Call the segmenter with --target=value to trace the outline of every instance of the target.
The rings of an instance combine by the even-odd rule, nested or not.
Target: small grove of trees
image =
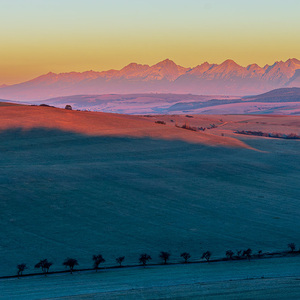
[[[67,266],[70,270],[71,275],[72,274],[75,266],[78,265],[79,265],[77,260],[73,258],[67,258],[63,263],[63,264],[67,269]]]
[[[93,258],[92,258],[94,262],[93,266],[96,271],[96,273],[99,268],[99,266],[100,264],[105,262],[105,260],[101,254],[97,255],[93,255]]]
[[[242,250],[237,250],[236,253],[237,253],[237,257],[240,258],[242,254]]]
[[[211,256],[211,252],[209,251],[207,251],[203,253],[201,259],[206,259],[207,261],[208,262]]]
[[[143,254],[141,254],[139,260],[140,263],[144,266],[146,266],[146,263],[150,260],[152,259],[151,256],[145,253]]]
[[[72,110],[72,106],[71,105],[67,105],[66,104],[65,109],[70,110]]]
[[[227,249],[226,254],[227,259],[233,259],[234,252],[232,250],[228,250]]]
[[[252,131],[246,130],[248,131],[243,130],[239,131],[238,129],[235,133],[247,135],[261,136],[268,137],[276,138],[287,139],[300,139],[300,136],[294,133],[286,134],[275,132],[271,133],[267,133],[260,131]]]
[[[123,262],[125,258],[125,256],[121,256],[121,257],[116,258],[116,261],[119,265],[121,267]]]
[[[194,131],[197,131],[197,128],[196,127],[192,127],[188,124],[190,123],[185,122],[185,124],[180,127],[180,126],[175,126],[178,127],[179,127],[183,129]]]
[[[40,260],[35,266],[35,268],[41,268],[43,273],[45,273],[45,275],[48,273],[50,268],[53,264],[53,263],[48,261],[47,259],[42,259],[44,260]]]
[[[294,252],[296,248],[296,247],[295,243],[289,243],[288,246],[290,248],[291,252]]]
[[[250,260],[252,252],[252,249],[248,248],[247,250],[244,250],[242,256],[246,256],[248,260]]]
[[[164,264],[167,264],[167,262],[169,259],[171,254],[168,252],[166,252],[162,251],[159,256],[164,262]]]
[[[192,256],[187,252],[183,252],[183,254],[182,252],[180,256],[186,261],[183,262],[187,263],[189,258]]]
[[[25,263],[23,263],[18,265],[17,264],[18,274],[17,272],[18,276],[19,277],[23,275],[23,272],[26,268],[27,270],[27,267]]]

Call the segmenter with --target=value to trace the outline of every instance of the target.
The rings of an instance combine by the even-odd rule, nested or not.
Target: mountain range
[[[211,64],[206,62],[193,68],[186,68],[178,65],[171,60],[167,59],[151,66],[134,63],[129,64],[120,70],[111,70],[99,72],[92,71],[63,73],[57,74],[51,72],[28,81],[8,86],[0,86],[0,97],[6,99],[22,101],[40,100],[63,96],[79,95],[116,94],[151,93],[162,93],[208,95],[233,95],[237,96],[254,95],[266,92],[277,88],[300,87],[300,61],[294,58],[283,61],[276,62],[272,65],[266,65],[262,68],[256,64],[252,64],[246,67],[240,66],[232,60],[227,60],[220,64]]]

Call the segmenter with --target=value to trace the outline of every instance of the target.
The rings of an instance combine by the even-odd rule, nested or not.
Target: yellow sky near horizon
[[[0,58],[0,84],[11,84],[21,82],[51,71],[55,73],[77,71],[119,69],[132,62],[152,65],[164,59],[168,58],[185,67],[193,67],[206,61],[213,63],[220,63],[227,59],[232,59],[244,66],[256,62],[261,66],[290,58],[300,58],[300,38],[299,40],[300,22],[298,15],[300,8],[300,1],[290,0],[283,1],[273,0],[258,1],[218,0],[188,0],[184,1],[174,0],[128,1],[122,0],[100,1],[92,0],[27,0],[2,0],[0,15],[1,37]]]

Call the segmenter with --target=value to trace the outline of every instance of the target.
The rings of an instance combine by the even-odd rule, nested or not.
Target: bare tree
[[[35,268],[41,268],[43,273],[45,273],[45,275],[48,273],[50,268],[53,264],[53,263],[48,261],[47,259],[42,259],[44,260],[40,260],[40,262],[35,265]]]
[[[244,250],[242,256],[246,256],[248,259],[249,260],[250,260],[252,252],[252,249],[248,248],[247,250]]]
[[[64,262],[63,264],[65,267],[69,267],[71,275],[73,272],[75,264],[76,265],[78,265],[78,261],[75,259],[71,258],[67,258]]]
[[[289,243],[288,246],[291,250],[291,252],[294,252],[296,248],[296,247],[295,243]]]
[[[146,263],[150,260],[152,259],[151,256],[145,253],[146,254],[141,254],[139,260],[139,262],[143,264],[143,266],[146,266]]]
[[[26,268],[27,270],[27,267],[25,263],[24,263],[17,265],[18,272],[17,275],[18,273],[18,278],[23,275],[23,272]]]
[[[227,250],[226,252],[226,256],[228,259],[232,259],[234,254],[235,253],[231,250]]]
[[[211,256],[211,252],[209,251],[207,251],[203,253],[201,259],[205,258],[207,261],[208,263]]]
[[[164,264],[167,264],[167,262],[169,259],[171,254],[168,252],[166,252],[162,251],[159,256],[164,262]]]
[[[183,254],[182,252],[180,256],[183,258],[184,258],[186,264],[188,260],[191,256],[188,252],[183,252]]]
[[[117,258],[116,259],[117,264],[118,263],[121,268],[122,265],[123,260],[124,262],[125,257],[126,256],[122,256]]]
[[[96,273],[99,268],[99,265],[104,262],[105,262],[105,260],[102,256],[101,254],[97,255],[93,255],[93,258],[92,258],[94,262],[94,268],[96,271]]]
[[[242,250],[237,250],[236,252],[237,254],[237,256],[239,259],[242,253]]]

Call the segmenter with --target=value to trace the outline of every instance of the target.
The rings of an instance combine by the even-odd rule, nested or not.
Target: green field
[[[114,265],[116,256],[126,255],[125,265],[137,263],[139,253],[146,252],[152,256],[152,262],[159,262],[159,251],[171,251],[171,261],[180,261],[179,254],[184,251],[190,252],[194,260],[199,259],[203,251],[210,250],[215,258],[224,256],[224,251],[249,248],[266,251],[285,250],[288,243],[293,242],[300,246],[299,234],[300,216],[299,212],[300,170],[299,141],[272,139],[246,139],[247,143],[266,153],[243,149],[218,148],[173,141],[103,137],[89,137],[66,132],[38,129],[27,132],[12,130],[0,133],[0,275],[16,274],[16,265],[24,262],[31,268],[26,272],[37,272],[33,267],[36,262],[45,257],[54,263],[52,270],[63,269],[62,262],[67,257],[77,258],[81,267],[91,267],[93,254],[101,253],[107,261],[103,266]]]

